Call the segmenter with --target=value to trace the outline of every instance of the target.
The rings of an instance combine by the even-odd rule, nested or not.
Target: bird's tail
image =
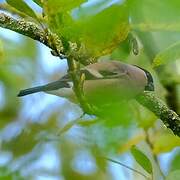
[[[27,89],[23,90],[21,90],[17,96],[19,97],[31,94],[38,92],[43,92],[41,91],[46,92],[56,90],[62,88],[70,88],[70,84],[69,86],[68,82],[60,80],[56,81],[51,83],[49,83],[45,85],[40,86]]]
[[[43,90],[43,86],[39,86],[37,87],[30,88],[23,90],[21,90],[17,96],[19,97],[31,94],[38,92],[44,91]]]

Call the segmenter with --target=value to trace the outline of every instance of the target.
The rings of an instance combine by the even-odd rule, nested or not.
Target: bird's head
[[[153,78],[150,72],[143,68],[136,65],[134,65],[144,71],[145,74],[147,79],[147,83],[144,89],[146,91],[154,91],[155,90],[154,85],[154,83]]]

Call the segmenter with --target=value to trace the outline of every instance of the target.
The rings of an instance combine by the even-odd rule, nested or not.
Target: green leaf
[[[170,172],[170,173],[166,178],[165,180],[179,180],[180,178],[180,170],[178,170],[174,171]]]
[[[131,152],[133,156],[139,165],[149,173],[152,174],[152,166],[151,162],[147,156],[142,152],[134,146],[131,148]]]
[[[69,122],[61,129],[57,132],[57,135],[61,135],[69,130],[75,125],[77,125],[77,123],[81,122],[81,119],[76,119],[74,120]]]
[[[180,41],[179,41],[174,44],[170,46],[164,50],[157,54],[153,61],[153,66],[156,67],[163,64],[175,61],[176,60],[180,59]]]
[[[86,127],[93,125],[98,122],[98,119],[93,119],[91,120],[84,120],[80,121],[77,123],[79,126]]]
[[[88,52],[94,56],[102,56],[103,54],[107,54],[111,53],[113,49],[117,47],[118,44],[126,39],[129,32],[129,27],[128,10],[125,2],[121,4],[114,4],[110,6],[105,7],[100,4],[87,7],[81,6],[83,0],[76,1],[71,4],[67,3],[72,1],[71,0],[67,1],[63,0],[59,1],[59,0],[54,1],[50,0],[45,1],[45,14],[47,15],[48,23],[50,29],[68,41],[80,42],[80,43],[84,44]]]
[[[86,1],[87,0],[47,0],[42,3],[45,5],[45,8],[47,15],[56,15],[61,12],[62,13],[64,13],[62,14],[66,13],[74,8],[75,8],[79,7],[82,3]]]
[[[13,7],[19,11],[20,11],[33,18],[38,19],[34,11],[22,0],[6,0],[6,1],[9,5]]]
[[[180,169],[180,149],[175,155],[172,160],[171,163],[170,167],[172,172],[173,171]]]
[[[2,63],[4,59],[4,50],[3,43],[0,39],[0,63]]]
[[[41,7],[43,7],[43,2],[42,4],[41,0],[33,0],[35,3]]]
[[[170,0],[164,0],[163,3],[161,1],[151,0],[145,0],[147,1],[141,0],[135,0],[137,1],[132,0],[128,0],[128,2],[131,18],[132,28],[135,29],[142,31],[150,31],[154,30],[169,31],[180,31],[180,20],[179,11],[178,7],[180,6],[180,1],[178,0],[168,1]]]

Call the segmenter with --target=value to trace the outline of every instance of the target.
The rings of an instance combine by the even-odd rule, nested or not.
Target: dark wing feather
[[[109,71],[105,70],[101,70],[98,72],[102,75],[103,75],[104,78],[113,76],[113,77],[119,74],[116,72]]]
[[[36,87],[30,88],[23,90],[20,91],[18,95],[18,97],[24,96],[30,94],[32,94],[38,92],[47,91],[51,91],[56,90],[62,88],[70,88],[69,84],[65,81],[61,80],[60,80],[53,82],[42,86],[38,86]]]
[[[84,73],[86,78],[86,80],[92,80],[105,79],[118,78],[118,77],[126,74],[127,73],[123,73],[119,74],[118,72],[113,72],[106,70],[99,70],[98,73],[101,77],[98,77],[91,73],[91,71],[86,70],[88,69],[84,69],[80,71],[82,72],[80,73]]]
[[[91,73],[91,72],[86,69],[81,69],[80,72],[80,74],[84,74],[87,81],[88,80],[93,80],[97,79],[97,77]],[[70,82],[71,80],[70,76],[71,75],[67,74],[66,75],[62,77],[61,81],[65,81]]]

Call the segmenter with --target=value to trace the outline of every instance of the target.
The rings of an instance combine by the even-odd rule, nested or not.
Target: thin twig
[[[120,162],[107,157],[102,157],[105,159],[112,162],[120,165],[138,174],[144,177],[144,178],[149,180],[149,177],[148,177],[139,171],[122,163]]]
[[[152,154],[153,158],[156,164],[157,165],[162,177],[163,177],[164,180],[165,178],[165,176],[160,166],[158,158],[153,152]],[[148,133],[146,129],[145,132],[146,137],[145,140],[146,142],[149,146],[151,150],[152,153],[154,146],[153,148],[153,144],[152,144]]]

